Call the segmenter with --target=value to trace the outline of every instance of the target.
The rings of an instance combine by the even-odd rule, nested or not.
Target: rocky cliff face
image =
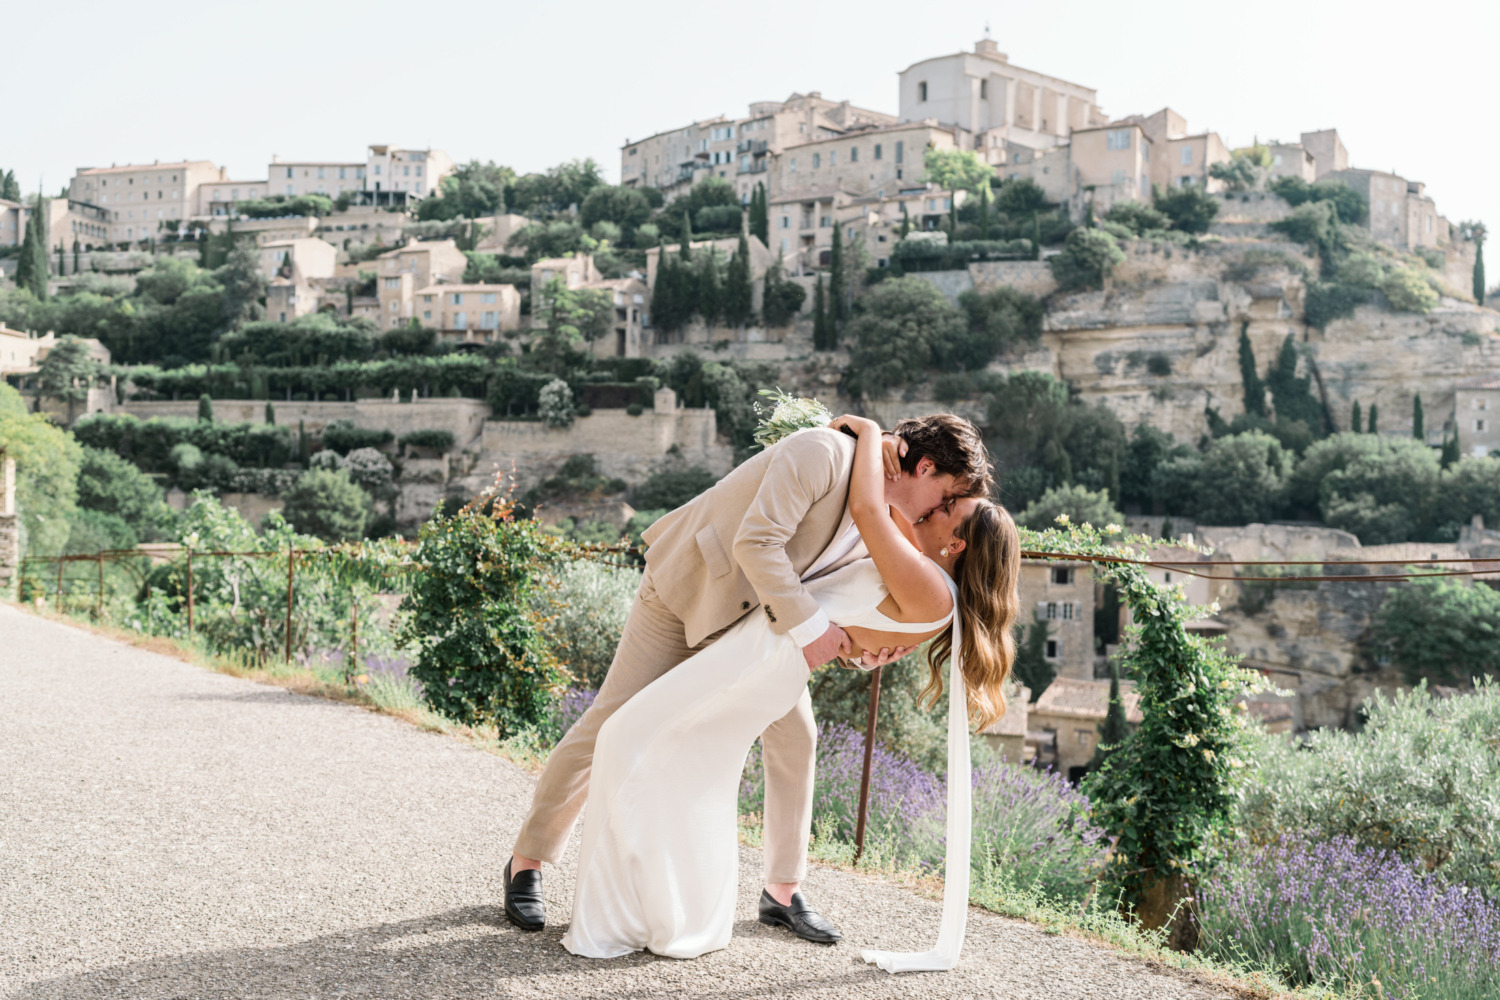
[[[1500,370],[1500,314],[1448,296],[1429,314],[1396,313],[1380,305],[1360,306],[1352,318],[1334,321],[1323,331],[1302,322],[1306,275],[1315,274],[1317,265],[1298,245],[1263,241],[1214,243],[1198,249],[1134,242],[1108,290],[1054,296],[1047,315],[1042,340],[1037,349],[996,364],[1003,370],[1045,370],[1077,387],[1084,397],[1107,404],[1129,427],[1144,421],[1192,443],[1207,431],[1206,409],[1213,406],[1227,420],[1244,409],[1238,351],[1239,332],[1246,330],[1264,377],[1289,332],[1303,347],[1299,375],[1312,374],[1338,426],[1346,426],[1352,401],[1379,405],[1383,432],[1410,431],[1413,397],[1422,394],[1429,431],[1436,437],[1452,411],[1455,379]]]

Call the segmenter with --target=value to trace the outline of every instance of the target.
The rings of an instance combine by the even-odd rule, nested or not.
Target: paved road
[[[385,717],[211,672],[0,606],[0,996],[21,998],[324,997],[827,997],[1185,998],[1227,995],[1071,939],[1047,936],[1027,925],[972,909],[964,961],[956,972],[892,977],[859,961],[860,947],[925,949],[938,921],[938,904],[834,870],[815,870],[807,891],[847,935],[838,948],[818,948],[755,923],[757,852],[743,850],[740,918],[730,948],[690,963],[642,955],[604,963],[573,958],[558,943],[571,898],[568,864],[548,874],[548,903],[558,927],[533,936],[510,929],[499,911],[501,864],[529,798],[533,778],[507,761]]]

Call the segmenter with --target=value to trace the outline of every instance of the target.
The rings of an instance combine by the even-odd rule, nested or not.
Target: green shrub
[[[1324,523],[1356,534],[1364,544],[1386,544],[1425,537],[1438,483],[1440,465],[1438,455],[1424,443],[1408,438],[1385,438],[1365,433],[1372,445],[1356,445],[1357,451],[1338,467],[1330,467],[1317,486]],[[1327,457],[1319,456],[1319,465],[1325,465]]]
[[[1272,842],[1291,829],[1319,839],[1345,835],[1368,847],[1394,850],[1453,881],[1468,883],[1493,895],[1500,890],[1500,758],[1494,753],[1494,734],[1500,731],[1500,690],[1492,680],[1481,678],[1473,695],[1437,699],[1423,685],[1389,699],[1379,692],[1363,704],[1364,724],[1360,731],[1315,730],[1304,745],[1273,737],[1263,738],[1252,755],[1258,762],[1237,809],[1237,825],[1260,843]]]
[[[1369,302],[1369,293],[1364,289],[1337,282],[1311,282],[1307,287],[1304,302],[1304,314],[1307,325],[1323,329],[1335,319],[1353,317],[1356,306]]]
[[[664,471],[656,473],[635,489],[631,503],[638,509],[660,509],[671,510],[684,505],[713,486],[718,480],[713,474],[701,468],[694,467],[686,470]]]
[[[322,217],[332,214],[334,205],[331,198],[318,194],[307,194],[290,198],[280,195],[272,195],[265,199],[250,200],[237,202],[235,208],[238,213],[253,219],[298,216],[311,216]]]
[[[398,443],[402,448],[411,447],[427,448],[443,451],[451,450],[454,446],[455,440],[453,433],[449,430],[428,428],[416,430],[403,435],[398,439]]]
[[[560,429],[571,426],[576,412],[571,389],[565,381],[555,377],[541,389],[538,400],[538,412],[544,422],[550,427]]]
[[[644,412],[644,407],[639,403],[632,402],[626,408],[627,415],[634,417],[641,416]]]
[[[552,655],[532,605],[541,575],[554,560],[546,541],[535,521],[513,519],[503,506],[488,515],[472,504],[447,518],[430,520],[422,527],[413,560],[420,569],[401,608],[407,617],[400,633],[401,642],[416,649],[417,660],[409,672],[422,686],[423,699],[436,711],[463,724],[493,724],[502,739],[543,722],[553,699],[561,694],[570,677]]]
[[[102,550],[133,548],[139,542],[139,536],[125,520],[116,514],[81,508],[69,518],[67,542],[62,553],[70,555],[92,555]]]
[[[846,329],[846,336],[853,341],[847,388],[851,395],[878,398],[896,386],[903,385],[936,362],[936,352],[945,346],[964,341],[965,317],[929,282],[911,275],[880,283],[854,302],[854,315]]]
[[[1113,268],[1125,260],[1125,254],[1119,249],[1115,237],[1100,229],[1074,229],[1067,238],[1064,251],[1049,259],[1049,265],[1060,289],[1069,290],[1101,287]]]
[[[1161,210],[1133,201],[1114,203],[1104,217],[1105,221],[1122,225],[1133,235],[1139,235],[1151,230],[1165,230],[1171,226],[1171,219]]]
[[[1090,524],[1101,529],[1107,525],[1123,523],[1124,517],[1115,507],[1107,492],[1089,490],[1079,485],[1064,487],[1054,487],[1028,505],[1016,519],[1018,525],[1038,531],[1054,527],[1058,516],[1066,515],[1073,524]]]
[[[362,537],[371,502],[369,496],[343,470],[313,469],[305,474],[286,495],[282,514],[290,525],[298,531],[334,544]]]
[[[112,452],[85,446],[78,477],[78,504],[83,509],[120,517],[140,540],[159,540],[166,537],[171,527],[173,514],[166,504],[162,489],[134,465]]]
[[[1298,207],[1286,217],[1269,223],[1268,228],[1317,251],[1327,253],[1336,245],[1338,237],[1338,218],[1334,206],[1327,202],[1311,202]]]
[[[331,423],[324,428],[321,439],[324,448],[329,449],[341,455],[346,455],[352,450],[364,448],[376,448],[394,439],[390,430],[376,430],[356,427],[351,420],[339,420]]]
[[[576,560],[557,567],[533,597],[533,610],[539,615],[552,618],[545,628],[555,656],[578,683],[590,688],[598,688],[610,666],[641,578],[639,570],[617,568],[586,560]]]
[[[1372,628],[1373,638],[1389,661],[1400,667],[1409,683],[1424,679],[1443,684],[1467,684],[1482,676],[1500,676],[1500,593],[1483,583],[1469,584],[1442,578],[1417,580],[1392,588],[1377,611]]]
[[[1040,339],[1044,308],[1037,298],[1007,286],[1003,286],[983,294],[971,289],[959,295],[959,305],[967,313],[969,322],[966,332],[939,346],[936,359],[939,367],[947,368],[982,369],[994,358],[1021,344],[1033,345]]]
[[[1219,201],[1197,185],[1165,188],[1153,187],[1153,207],[1170,219],[1173,228],[1189,234],[1198,235],[1207,233],[1217,215],[1219,208]]]
[[[1439,296],[1427,281],[1426,277],[1409,267],[1399,266],[1388,269],[1380,287],[1394,308],[1401,311],[1425,314],[1438,304]]]

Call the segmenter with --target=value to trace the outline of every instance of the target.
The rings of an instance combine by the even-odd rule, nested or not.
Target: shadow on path
[[[749,951],[734,954],[744,938],[776,933],[752,921],[738,921],[730,949],[697,960],[683,961],[642,953],[605,961],[577,958],[561,947],[562,927],[528,935],[510,926],[498,907],[470,907],[409,920],[371,926],[291,944],[241,948],[152,958],[26,984],[10,995],[20,1000],[73,1000],[80,997],[190,997],[285,1000],[339,996],[404,997],[505,997],[521,995],[591,998],[636,998],[664,994],[744,1000],[809,993],[838,995],[881,974],[872,968],[851,964],[848,973],[826,975],[826,963],[808,963],[817,973],[797,982],[773,975],[754,985],[744,983],[744,963],[753,958]]]

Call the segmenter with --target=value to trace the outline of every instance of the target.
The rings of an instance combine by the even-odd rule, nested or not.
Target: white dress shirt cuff
[[[827,630],[831,622],[826,613],[820,609],[812,617],[800,624],[788,630],[788,634],[800,647],[804,648],[821,637]]]

